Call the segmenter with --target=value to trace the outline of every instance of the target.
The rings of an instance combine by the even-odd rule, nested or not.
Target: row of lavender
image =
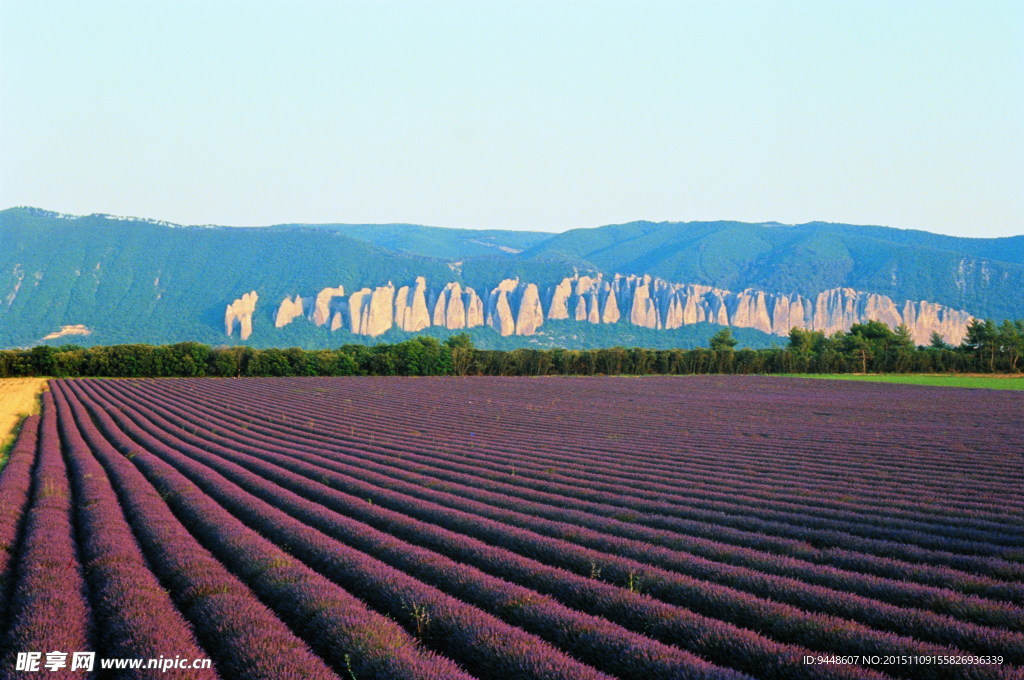
[[[444,452],[420,453],[430,444],[404,443],[406,429],[395,433],[396,416],[379,403],[367,414],[390,421],[390,425],[377,427],[372,434],[351,434],[351,423],[364,417],[362,410],[342,428],[328,422],[312,426],[300,403],[289,409],[287,402],[274,394],[262,401],[248,389],[245,400],[256,412],[248,416],[240,403],[231,403],[229,411],[244,422],[243,438],[272,435],[325,452],[335,448],[347,455],[379,462],[385,475],[402,475],[411,471],[421,474],[421,485],[457,488],[459,494],[483,497],[479,490],[491,491],[491,498],[515,496],[538,501],[530,506],[531,514],[540,507],[581,507],[597,516],[684,532],[722,536],[727,542],[738,542],[814,561],[856,565],[904,579],[909,575],[944,586],[959,581],[958,588],[1022,602],[1019,580],[1022,515],[1004,503],[988,517],[972,520],[984,529],[972,529],[954,503],[933,510],[931,517],[937,523],[932,531],[892,529],[879,540],[868,540],[836,529],[814,530],[806,526],[826,522],[822,508],[808,507],[804,515],[795,515],[786,522],[765,522],[760,517],[771,512],[771,503],[762,498],[751,507],[741,504],[730,513],[690,506],[688,497],[700,494],[694,483],[683,479],[675,483],[687,490],[673,502],[636,500],[638,494],[624,480],[617,487],[630,493],[595,492],[592,485],[579,485],[586,472],[550,466],[531,472],[530,454],[550,464],[546,453],[527,452],[517,457],[515,451],[538,445],[504,441],[493,447],[481,436],[462,448],[447,437]],[[188,417],[215,429],[227,422],[220,408],[204,411],[189,395]],[[1021,453],[1007,439],[1003,476],[1013,478]],[[277,409],[288,417],[283,427],[259,417],[260,409]],[[926,492],[913,483],[906,483],[904,496],[924,496]],[[230,398],[229,390],[211,395],[220,402]],[[950,524],[958,521],[964,539],[957,537]],[[900,520],[882,516],[878,522],[899,525]],[[500,470],[488,470],[488,459],[505,467]],[[160,397],[164,404],[174,403],[171,393]],[[482,433],[474,422],[470,436]],[[938,562],[961,570],[933,567]],[[1001,462],[998,452],[989,462]],[[745,503],[746,493],[735,493]],[[788,495],[777,501],[789,504]]]
[[[260,438],[261,447],[248,446],[243,438],[232,442],[230,447],[215,444],[220,435],[209,435],[199,440],[156,413],[165,408],[155,404],[139,418],[140,424],[154,428],[164,439],[193,440],[203,446],[192,451],[202,457],[204,450],[214,454],[210,465],[218,467],[217,457],[238,459],[237,452],[249,450],[255,454],[241,463],[288,488],[304,489],[325,507],[337,507],[340,513],[373,520],[374,525],[481,567],[543,590],[547,586],[556,596],[570,597],[583,586],[559,575],[542,574],[544,564],[524,564],[523,556],[541,557],[555,564],[566,565],[581,574],[603,572],[606,579],[626,585],[643,583],[642,589],[667,601],[701,609],[752,628],[766,629],[818,649],[827,648],[863,653],[868,649],[924,653],[930,648],[866,629],[841,630],[850,622],[808,615],[796,608],[776,606],[673,573],[596,552],[579,550],[560,541],[540,541],[524,532],[465,513],[446,512],[434,505],[386,492],[396,485],[383,476],[370,484],[354,485],[352,477],[328,474],[312,465],[292,464],[263,447],[267,439]],[[844,607],[874,621],[893,632],[912,633],[946,643],[951,641],[979,653],[1003,653],[1010,648],[1020,658],[1021,636],[996,629],[954,622],[948,617],[930,616],[917,610],[887,606],[881,602],[839,597],[823,588],[806,588],[800,594],[823,611]],[[469,534],[522,553],[516,565],[507,554],[481,557],[479,547],[464,539]],[[346,499],[343,494],[318,490],[317,483],[349,487],[355,495]],[[445,537],[436,526],[409,520],[415,516],[463,532]],[[305,485],[274,469],[281,465],[306,474]],[[998,607],[1012,626],[1019,627],[1019,609]],[[727,658],[729,645],[717,649],[706,647],[699,650],[711,657]],[[196,431],[223,430],[230,418],[225,416],[217,423]],[[781,583],[754,577],[747,580],[770,588]],[[602,615],[615,618],[614,606],[600,610]],[[135,405],[145,403],[145,394],[134,394]],[[384,513],[377,505],[395,508],[401,512]],[[663,612],[648,611],[648,618],[665,617]],[[615,545],[609,552],[622,553]],[[357,533],[346,540],[358,541]]]
[[[102,656],[210,655],[223,677],[309,678],[326,677],[449,678],[472,677],[446,658],[424,647],[437,647],[460,660],[479,677],[573,678],[648,677],[741,678],[742,674],[707,663],[677,647],[661,644],[596,617],[583,615],[546,598],[534,601],[532,592],[471,571],[466,597],[496,611],[511,607],[526,625],[516,626],[353,549],[200,472],[194,482],[167,461],[187,461],[154,439],[143,450],[112,419],[105,409],[75,393],[76,386],[57,382],[45,400],[42,428],[45,434],[31,484],[24,473],[34,452],[28,434],[20,442],[4,488],[32,490],[8,523],[17,539],[16,559],[7,573],[17,604],[6,623],[2,674],[15,676],[13,656],[24,649],[99,649]],[[536,629],[561,641],[576,654],[568,654],[522,628]],[[367,608],[341,585],[357,591],[388,618]],[[588,656],[617,674],[604,673],[574,657]],[[409,553],[409,545],[392,541],[392,552]],[[49,497],[58,499],[53,515],[46,515]],[[289,547],[286,553],[265,536]],[[316,517],[316,506],[306,508],[309,517]],[[452,565],[461,576],[468,570]]]
[[[932,469],[922,479],[900,470],[883,470],[886,477],[899,476],[895,489],[913,482],[918,493],[910,499],[892,498],[865,504],[865,497],[879,494],[881,482],[873,478],[858,486],[861,473],[849,469],[857,460],[847,461],[847,493],[822,498],[822,485],[835,485],[837,480],[830,477],[814,485],[793,485],[793,479],[778,479],[755,458],[768,455],[779,469],[799,467],[796,477],[802,481],[812,476],[809,467],[822,465],[807,456],[794,458],[791,451],[772,450],[771,442],[780,432],[761,432],[754,442],[735,436],[726,469],[720,453],[706,465],[706,443],[700,441],[699,450],[686,457],[686,468],[658,467],[652,443],[644,436],[642,461],[631,457],[629,452],[613,451],[613,463],[603,464],[600,457],[587,451],[587,437],[543,441],[545,431],[562,427],[561,416],[554,427],[541,428],[524,435],[525,445],[509,437],[511,424],[499,414],[490,422],[473,414],[419,414],[425,422],[418,422],[415,405],[396,408],[402,421],[383,403],[370,403],[360,393],[359,404],[367,410],[345,427],[317,425],[299,433],[311,440],[328,443],[378,441],[396,453],[423,453],[430,462],[445,454],[472,455],[473,472],[490,480],[506,481],[513,472],[529,483],[588,479],[588,492],[629,489],[631,498],[671,502],[695,509],[717,511],[725,520],[742,518],[754,509],[784,523],[814,523],[815,527],[844,529],[851,533],[879,537],[895,536],[913,542],[959,548],[949,537],[964,542],[963,552],[993,553],[992,549],[973,538],[1010,547],[1021,540],[1020,513],[1006,515],[1015,508],[1013,496],[989,501],[966,486],[964,472]],[[980,481],[991,497],[991,486],[1010,485],[1015,491],[1024,480],[1012,467]],[[272,394],[263,404],[245,399],[239,414],[258,423],[266,420],[259,412],[266,404],[281,405],[281,397]],[[312,424],[302,403],[296,403],[287,426]],[[947,482],[963,499],[944,499],[928,482]],[[387,441],[380,435],[399,423],[403,435]],[[921,498],[913,513],[891,506]],[[943,450],[953,452],[957,461],[962,458],[955,448],[966,442],[947,441]],[[442,448],[430,434],[431,428],[446,432]],[[691,434],[683,430],[684,440],[676,442],[677,449],[686,447]],[[501,443],[495,448],[487,427],[496,431]],[[605,436],[628,438],[617,434],[605,435],[598,427],[589,439]],[[750,468],[759,471],[758,482],[751,483]],[[936,517],[936,503],[941,502],[947,511]],[[679,484],[686,484],[685,496],[674,493]],[[975,471],[992,467],[988,465],[974,465]],[[637,468],[654,471],[647,474],[638,473]],[[858,456],[864,444],[856,442]]]
[[[1019,639],[982,628],[960,627],[952,627],[956,632],[952,633],[948,621],[926,621],[921,625],[921,629],[945,642],[952,638],[962,642],[969,639],[967,646],[975,651],[984,651],[1001,650],[1007,647],[1019,649]],[[782,636],[786,635],[786,625],[771,625],[780,615],[778,608],[752,608],[748,604],[734,598],[734,606],[739,609],[739,613],[726,611],[725,614],[739,617],[736,622],[751,627],[764,628],[767,623],[771,631],[779,631]],[[796,623],[790,622],[789,629],[797,631],[803,637],[797,638],[799,642],[811,641],[811,649],[818,648],[836,649],[836,642],[823,639],[830,637],[828,626],[819,621],[809,621],[805,618],[798,618]],[[887,650],[891,653],[914,648],[889,645],[870,635],[871,631],[860,631],[864,634],[860,636],[845,634],[841,636],[840,649],[854,650],[864,653],[866,649]],[[685,594],[684,600],[692,599],[703,600],[703,604],[713,616],[722,608],[721,604],[716,598],[719,592],[710,597],[703,592],[703,584],[695,582]],[[890,611],[890,628],[907,628],[906,615],[901,620],[900,615],[906,613],[897,611]],[[622,580],[627,585],[634,581],[649,578],[647,574],[631,567]],[[556,544],[549,551],[549,559],[556,560],[563,559],[564,547]],[[607,564],[590,561],[585,564],[578,564],[577,568],[589,566],[592,572],[597,564],[597,570],[608,568]],[[808,634],[799,627],[809,623],[816,627],[817,640],[813,634]],[[152,423],[160,421],[149,412],[143,419],[143,423]],[[502,540],[502,529],[500,528],[490,535],[492,540]],[[186,420],[195,410],[196,405],[193,401],[184,415]],[[841,647],[847,637],[854,637],[853,647]],[[411,514],[417,512],[416,503],[406,507],[404,511]],[[526,548],[527,553],[537,552],[537,544],[528,544]],[[219,423],[215,423],[210,426],[223,427],[225,421],[223,412]],[[871,603],[867,603],[860,609],[865,612],[871,612]],[[379,479],[378,486],[387,486],[387,479]],[[224,450],[221,455],[230,455],[231,450]],[[669,585],[678,589],[680,585],[676,582]],[[925,653],[921,648],[917,648],[917,653]],[[162,432],[166,437],[169,433],[166,429]],[[451,518],[445,518],[445,522],[450,524]],[[134,395],[135,399],[145,395]],[[916,612],[909,612],[912,618]],[[687,601],[683,603],[692,605],[692,602]],[[236,442],[241,446],[245,442]],[[667,597],[677,596],[671,593]],[[933,654],[939,650],[932,649]],[[372,488],[368,491],[373,492]]]
[[[545,552],[539,548],[537,540],[516,545],[522,554],[534,556],[543,555],[555,565],[564,567],[571,556],[576,557],[568,566],[578,572],[604,571],[606,579],[620,578],[621,584],[630,589],[640,583],[647,581],[646,592],[660,593],[670,602],[706,610],[710,618],[723,617],[738,625],[759,630],[767,629],[788,642],[787,635],[814,648],[858,650],[862,653],[867,649],[907,650],[914,647],[895,645],[869,630],[844,631],[845,622],[822,622],[806,616],[798,607],[773,607],[770,602],[750,602],[726,589],[711,588],[697,580],[683,581],[684,589],[675,574],[664,580],[657,569],[645,568],[643,564],[609,564],[607,555],[580,554],[556,542]],[[858,609],[864,617],[873,617],[873,623],[889,630],[933,639],[943,643],[953,642],[978,652],[1006,649],[1020,649],[1020,637],[996,629],[967,625],[922,614],[914,610],[891,608],[878,614],[878,602],[865,601],[851,604],[847,610]],[[194,431],[204,433],[204,448],[210,450],[211,439],[230,424],[230,410],[216,409],[216,420],[196,421],[196,415],[203,408],[194,395],[189,397],[187,409],[179,409],[177,415],[182,423],[195,422]],[[499,544],[513,536],[508,525],[497,525],[481,535],[474,514],[460,524],[455,524],[451,512],[432,521],[448,526],[458,525],[459,530]],[[1011,629],[1018,628],[1020,609],[1005,603],[992,602],[989,608],[983,600],[965,602],[967,610],[979,608],[998,619],[1000,614]],[[392,485],[387,476],[380,476],[369,484],[354,489],[360,496],[381,504],[394,503],[381,491]],[[238,440],[228,441],[229,447],[216,451],[219,456],[228,458],[234,451],[243,450],[255,433],[251,424],[240,426]],[[405,504],[396,506],[402,513],[430,520],[435,508],[407,499]],[[826,610],[845,600],[819,591],[817,605],[822,610]],[[306,475],[322,483],[352,483],[343,479],[335,482],[321,470],[307,470]],[[181,435],[172,423],[165,423],[164,428],[158,430],[163,440]],[[261,432],[256,438],[261,445],[253,451],[259,458],[266,459],[265,443],[270,438]],[[172,408],[174,399],[166,395],[153,404],[155,408]],[[714,658],[727,656],[728,652],[707,647],[698,650]],[[151,412],[140,419],[142,423],[156,425],[161,419]],[[131,395],[128,400],[136,407],[145,396],[146,389]],[[508,575],[506,568],[496,564],[489,567],[504,576]],[[355,472],[368,461],[360,458],[350,471]],[[807,597],[806,591],[795,595],[797,602]],[[120,382],[118,389],[130,389],[130,384]],[[526,570],[521,578],[528,580],[531,574]],[[730,598],[723,607],[722,594]],[[833,636],[832,629],[841,629],[838,636]],[[765,656],[779,653],[776,649]]]
[[[0,481],[0,528],[14,558],[0,565],[0,598],[7,643],[1,674],[17,650],[43,641],[48,611],[23,604],[55,598],[77,616],[60,620],[68,641],[115,656],[209,655],[223,677],[348,677],[721,678],[1018,677],[1024,657],[1024,616],[1013,492],[1001,504],[976,493],[960,514],[955,489],[937,486],[936,496],[955,507],[928,515],[904,487],[891,528],[870,513],[878,500],[777,493],[799,477],[802,449],[779,447],[764,475],[740,475],[736,463],[765,451],[737,434],[716,452],[698,444],[693,452],[663,433],[649,438],[651,453],[621,439],[621,419],[600,419],[569,441],[557,401],[580,391],[572,381],[271,381],[59,381],[39,423],[30,420]],[[1005,666],[806,666],[802,657],[824,653],[875,655],[998,655]],[[909,478],[922,479],[938,460],[912,450],[903,463]],[[1002,463],[977,447],[974,482],[983,486]],[[725,479],[737,480],[737,493],[701,472],[717,458]],[[59,560],[65,570],[43,583],[33,576]],[[829,458],[812,455],[815,476],[827,478]],[[638,396],[635,389],[619,395],[619,409]],[[681,383],[665,383],[660,396],[669,398]],[[676,431],[696,424],[680,417]]]
[[[472,678],[449,660],[424,650],[410,634],[308,568],[292,567],[290,556],[237,523],[218,528],[215,535],[230,545],[218,556],[170,508],[165,499],[177,491],[169,482],[156,487],[132,461],[142,452],[119,452],[100,433],[83,406],[59,384],[44,399],[42,420],[27,422],[0,479],[6,562],[0,565],[2,645],[0,649],[0,677],[28,677],[15,666],[18,652],[95,651],[101,658],[212,658],[216,670],[188,669],[179,678],[340,678],[359,672],[363,678]],[[46,677],[86,678],[66,665]],[[123,674],[119,677],[157,677],[164,674],[156,670]]]

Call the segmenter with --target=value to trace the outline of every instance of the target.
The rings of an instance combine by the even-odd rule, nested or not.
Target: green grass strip
[[[782,377],[792,377],[862,381],[948,387],[997,389],[1014,390],[1024,390],[1024,376],[1007,376],[1003,375],[983,376],[972,375],[968,376],[957,375],[905,374],[870,374],[866,375],[842,374],[793,374]]]

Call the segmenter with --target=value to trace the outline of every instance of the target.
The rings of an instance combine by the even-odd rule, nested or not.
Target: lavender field
[[[357,378],[54,380],[39,415],[28,418],[0,476],[0,677],[170,677],[244,679],[601,679],[1024,678],[1024,395],[1011,392],[739,376],[680,378]],[[187,671],[18,671],[18,653],[93,650],[98,657],[208,657],[213,668]]]

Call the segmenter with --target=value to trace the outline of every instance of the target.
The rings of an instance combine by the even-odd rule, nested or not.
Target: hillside
[[[424,274],[439,277],[452,272],[441,260],[396,254],[335,231],[294,227],[271,228],[170,227],[143,221],[109,219],[98,215],[66,220],[22,209],[0,212],[0,307],[0,346],[28,344],[65,325],[84,324],[93,334],[73,339],[79,343],[149,342],[156,343],[195,339],[215,343],[223,342],[224,303],[253,287],[268,297],[282,297],[296,289],[319,287],[324,281],[377,282],[383,275],[400,279]]]
[[[473,329],[481,345],[506,346],[565,343],[580,346],[638,343],[661,346],[700,344],[724,322],[744,329],[743,341],[752,346],[776,344],[791,323],[830,330],[870,317],[919,324],[921,333],[958,324],[970,315],[1000,319],[1024,317],[1024,238],[966,239],[898,229],[817,223],[794,226],[724,222],[692,223],[631,223],[561,233],[448,229],[410,225],[280,225],[269,227],[178,226],[152,220],[95,215],[75,217],[29,208],[0,211],[0,347],[23,346],[42,341],[100,344],[194,340],[215,344],[240,342],[239,333],[227,336],[225,308],[251,291],[259,297],[249,319],[253,331],[244,341],[255,346],[334,346],[424,332],[442,336],[462,328]],[[566,314],[555,301],[566,286],[582,286],[583,279],[601,282],[565,295]],[[334,286],[345,293],[325,297],[319,320],[314,319],[317,297]],[[420,277],[426,310],[410,311]],[[409,299],[407,319],[396,317],[403,286]],[[279,324],[284,300],[289,321],[304,315],[311,323]],[[618,316],[607,310],[612,295]]]
[[[579,266],[628,274],[649,274],[671,280],[730,289],[754,288],[774,292],[795,292],[809,297],[827,289],[846,287],[881,294],[897,299],[925,300],[968,311],[977,316],[1001,318],[1020,317],[1024,308],[1020,293],[1024,288],[1024,236],[994,239],[958,238],[911,230],[824,223],[791,226],[726,222],[661,223],[638,222],[570,231],[552,236],[521,254],[526,259],[556,259]]]

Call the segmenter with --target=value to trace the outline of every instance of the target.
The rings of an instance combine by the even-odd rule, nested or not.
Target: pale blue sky
[[[733,219],[792,223],[819,220],[889,225],[970,236],[1024,234],[1024,3],[1016,2],[256,2],[0,0],[0,207],[31,205],[72,213],[110,212],[189,223],[260,224],[283,222],[412,222],[444,226],[560,230],[634,220]]]

